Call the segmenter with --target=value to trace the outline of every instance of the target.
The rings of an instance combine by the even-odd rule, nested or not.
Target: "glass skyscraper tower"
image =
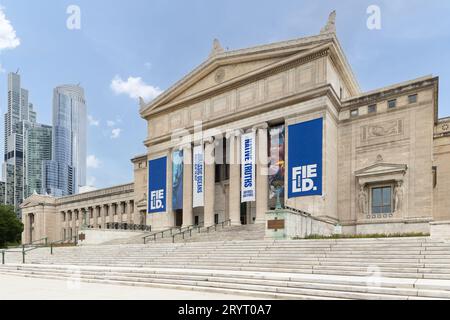
[[[86,102],[83,88],[75,85],[65,85],[54,88],[53,101],[53,131],[52,160],[43,162],[43,192],[55,196],[63,196],[75,194],[79,192],[79,188],[86,185],[86,160],[87,146],[86,142],[87,118]]]
[[[43,190],[42,185],[42,179],[43,171],[42,169],[43,161],[47,160],[51,160],[52,152],[52,126],[28,122],[24,124],[24,183],[25,187],[24,192],[24,200],[34,193],[40,194]]]
[[[24,128],[27,124],[36,122],[36,114],[33,110],[33,105],[28,102],[28,91],[21,87],[21,79],[19,73],[8,73],[8,93],[7,112],[5,115],[4,130],[4,142],[5,144],[4,151],[3,176],[4,180],[4,203],[13,206],[17,209],[23,201],[24,197]]]

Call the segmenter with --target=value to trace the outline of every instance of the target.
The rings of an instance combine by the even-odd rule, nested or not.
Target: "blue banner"
[[[288,137],[288,177],[289,181],[288,196],[290,198],[309,196],[318,196],[322,195],[322,173],[323,139],[323,118],[305,122],[289,126]]]
[[[155,213],[166,212],[167,200],[167,192],[166,194],[167,186],[167,156],[159,159],[149,161],[149,165],[148,168],[149,172],[148,179],[148,213]]]

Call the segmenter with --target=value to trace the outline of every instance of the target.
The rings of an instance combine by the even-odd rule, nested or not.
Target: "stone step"
[[[79,269],[81,271],[75,275],[83,280],[105,280],[113,282],[136,283],[139,285],[151,283],[204,287],[235,289],[288,294],[326,297],[331,298],[362,299],[406,299],[409,297],[418,297],[422,296],[441,299],[446,299],[450,297],[450,284],[445,287],[441,286],[440,290],[431,290],[410,288],[406,288],[404,284],[400,284],[399,287],[395,287],[393,282],[389,283],[389,287],[385,287],[381,284],[375,287],[361,281],[359,284],[353,283],[349,284],[325,283],[299,281],[300,278],[288,281],[283,281],[279,279],[271,279],[269,275],[262,279],[235,277],[228,274],[221,277],[216,275],[207,277],[200,275],[183,275],[177,274],[175,278],[169,274],[155,274],[151,275],[142,273],[110,272]],[[22,268],[18,267],[19,270],[9,270],[10,274],[14,273],[15,275],[24,274],[32,275],[40,277],[45,277],[49,275],[70,279],[74,277],[74,273],[70,270],[58,269],[60,270],[32,268]]]

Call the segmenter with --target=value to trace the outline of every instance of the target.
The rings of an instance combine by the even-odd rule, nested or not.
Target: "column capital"
[[[203,140],[204,144],[213,144],[215,142],[215,138],[213,137],[210,137],[206,138]]]
[[[268,129],[269,127],[268,123],[267,122],[264,122],[257,124],[252,127],[252,129],[256,131],[262,129]]]
[[[182,145],[177,148],[179,150],[193,149],[192,148],[192,143],[186,143]]]
[[[243,135],[244,131],[241,129],[237,129],[226,133],[226,138],[228,139],[236,137],[239,137]]]

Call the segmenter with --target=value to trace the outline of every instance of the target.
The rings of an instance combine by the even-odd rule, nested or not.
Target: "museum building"
[[[319,35],[227,52],[216,39],[208,59],[150,103],[140,102],[140,116],[149,123],[145,143],[147,154],[133,158],[134,183],[72,196],[57,198],[34,194],[21,207],[25,229],[23,236],[24,243],[44,237],[54,241],[77,235],[82,228],[105,230],[117,228],[134,229],[146,226],[154,231],[184,226],[200,225],[209,226],[226,221],[235,226],[245,224],[268,224],[278,212],[283,212],[287,237],[315,234],[327,235],[336,232],[349,234],[402,233],[429,233],[431,224],[450,220],[450,118],[438,119],[438,77],[427,76],[368,92],[362,92],[336,36],[334,13]]]

